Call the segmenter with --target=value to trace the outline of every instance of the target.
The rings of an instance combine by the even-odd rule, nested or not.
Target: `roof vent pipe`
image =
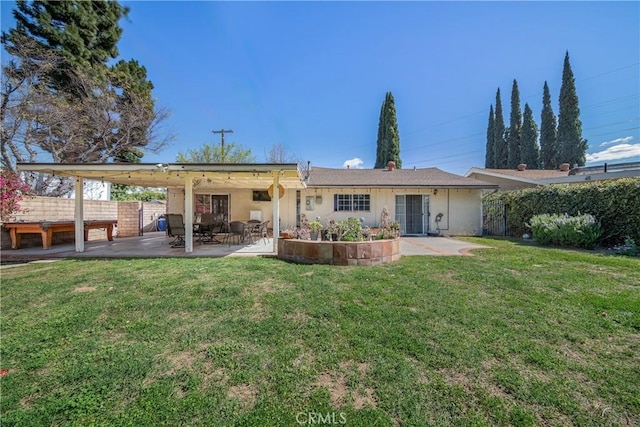
[[[522,163],[520,164],[518,164],[517,169],[519,171],[525,171],[527,166],[526,164]]]
[[[560,171],[566,172],[569,171],[570,167],[570,164],[568,163],[562,163],[560,166]]]
[[[393,171],[395,168],[395,162],[393,161],[389,161],[388,164],[388,169],[389,171]]]

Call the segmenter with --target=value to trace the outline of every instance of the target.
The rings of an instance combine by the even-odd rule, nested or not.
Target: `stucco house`
[[[515,169],[496,169],[473,167],[466,173],[465,177],[473,178],[498,185],[501,190],[513,190],[551,184],[567,184],[571,185],[589,182],[616,179],[630,177],[640,177],[640,162],[628,162],[630,163],[606,164],[595,166],[570,168],[568,164],[563,164],[558,170],[547,170],[527,169],[525,164]]]
[[[436,168],[412,169],[397,169],[392,166],[385,169],[337,169],[313,167],[304,178],[305,188],[285,189],[279,201],[279,229],[292,228],[299,225],[302,213],[310,220],[317,218],[327,224],[331,219],[338,221],[350,217],[363,218],[365,226],[378,227],[381,211],[386,207],[393,218],[400,223],[402,234],[423,235],[434,233],[445,235],[480,235],[482,230],[481,223],[481,202],[482,190],[497,189],[497,185],[445,172]],[[271,203],[265,182],[264,186],[240,188],[211,187],[204,185],[194,190],[194,211],[221,213],[232,219],[256,219],[273,221]],[[182,189],[170,189],[168,193],[168,213],[181,213],[185,211]]]
[[[335,169],[312,167],[304,176],[295,164],[87,164],[49,164],[27,163],[17,165],[21,171],[45,173],[76,178],[76,194],[81,193],[85,179],[142,186],[167,188],[167,213],[178,213],[183,215],[187,230],[185,252],[193,252],[192,226],[200,212],[222,213],[230,220],[247,220],[252,218],[269,221],[275,235],[282,229],[300,225],[302,213],[311,220],[318,217],[324,222],[352,217],[363,218],[365,225],[377,228],[383,208],[387,207],[391,217],[400,222],[402,234],[425,235],[432,233],[444,235],[480,235],[482,231],[482,191],[498,189],[496,184],[448,173],[436,168],[412,169],[397,169],[391,164],[385,169]],[[83,200],[78,198],[75,203],[76,229],[82,230]],[[84,251],[83,239],[78,233],[76,240],[76,252]]]

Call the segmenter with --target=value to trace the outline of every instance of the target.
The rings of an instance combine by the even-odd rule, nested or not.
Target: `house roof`
[[[564,177],[569,175],[569,171],[551,170],[532,170],[534,169],[520,171],[516,169],[484,169],[484,171],[495,174],[506,175],[516,177],[521,177],[534,180],[543,179],[553,178]]]
[[[494,184],[472,178],[464,177],[443,171],[437,168],[407,169],[395,169],[391,171],[387,169],[338,169],[314,167],[310,171],[307,186],[311,188],[316,187],[396,187],[459,188],[493,189],[499,187]]]
[[[633,162],[603,166],[581,167],[569,171],[553,170],[525,170],[521,171],[514,169],[491,169],[475,167],[471,168],[464,176],[468,177],[474,176],[499,178],[536,185],[541,185],[557,183],[577,183],[587,181],[614,179],[629,177],[636,177],[640,176],[640,162]]]

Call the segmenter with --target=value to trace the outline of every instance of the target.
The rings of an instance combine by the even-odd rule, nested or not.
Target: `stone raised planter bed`
[[[335,242],[288,239],[279,238],[278,243],[278,258],[299,263],[316,264],[349,265],[377,265],[394,262],[400,259],[400,239],[392,239],[356,242],[339,241]]]

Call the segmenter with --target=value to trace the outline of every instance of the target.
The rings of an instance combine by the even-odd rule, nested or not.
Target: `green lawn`
[[[209,425],[286,426],[309,425],[409,426],[430,425],[633,425],[640,422],[640,259],[539,247],[501,240],[471,239],[495,248],[475,251],[474,257],[404,257],[397,264],[374,267],[305,266],[261,258],[98,260],[70,260],[2,269],[1,360],[1,415],[2,426],[47,425]]]

